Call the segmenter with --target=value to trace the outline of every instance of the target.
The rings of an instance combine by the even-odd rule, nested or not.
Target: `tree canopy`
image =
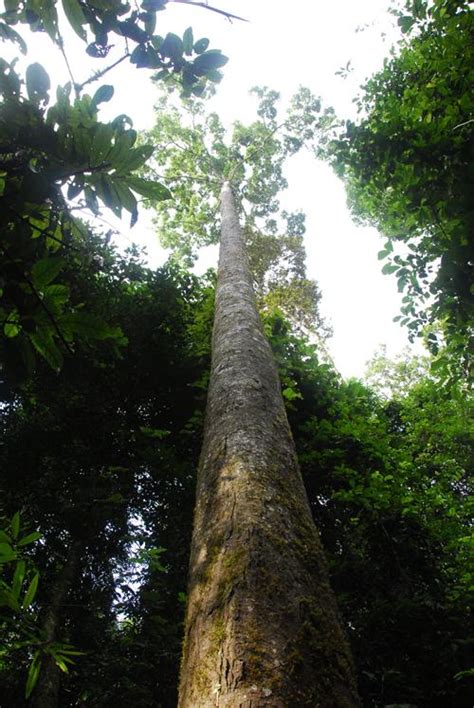
[[[7,2],[0,19],[0,36],[3,41],[15,42],[21,52],[26,53],[25,24],[32,32],[45,32],[57,48],[59,59],[66,63],[71,79],[66,85],[57,87],[52,101],[50,77],[39,62],[29,64],[23,77],[16,68],[17,61],[0,60],[0,186],[1,225],[4,235],[0,249],[0,356],[19,376],[23,368],[33,369],[36,353],[45,358],[55,370],[61,367],[64,354],[73,351],[76,339],[110,338],[120,342],[120,333],[102,321],[90,317],[82,301],[76,300],[61,275],[65,265],[64,250],[72,251],[78,263],[94,265],[94,254],[87,250],[87,220],[98,216],[104,206],[119,217],[125,209],[133,225],[138,217],[138,200],[144,197],[157,201],[171,197],[168,189],[156,180],[147,180],[136,173],[153,154],[154,145],[137,141],[137,133],[129,116],[122,114],[109,122],[100,121],[100,105],[113,99],[113,84],[103,84],[90,95],[86,92],[91,84],[101,79],[127,58],[138,68],[152,69],[154,80],[178,85],[184,95],[201,95],[208,81],[220,81],[220,69],[228,60],[219,50],[209,49],[209,39],[194,39],[191,27],[182,38],[169,32],[164,38],[155,33],[157,12],[165,8],[167,2],[142,2],[139,10],[120,0],[110,3],[67,0],[61,4],[65,15],[59,18],[57,2]],[[97,72],[80,80],[73,76],[61,30],[61,22],[67,21],[84,42],[87,54],[97,60]],[[112,63],[102,66],[118,40],[123,53]]]
[[[378,257],[385,262],[383,272],[396,275],[399,290],[404,296],[399,321],[409,329],[410,337],[423,336],[435,358],[433,364],[446,380],[469,377],[473,351],[473,304],[472,281],[474,213],[473,208],[473,111],[472,84],[474,67],[472,36],[474,19],[469,2],[462,0],[436,0],[432,3],[414,0],[405,4],[396,12],[404,37],[379,72],[368,80],[357,100],[360,119],[346,121],[325,147],[325,154],[347,185],[349,205],[357,219],[373,224],[388,238]]]

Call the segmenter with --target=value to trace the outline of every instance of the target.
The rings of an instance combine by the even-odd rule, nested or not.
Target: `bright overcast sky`
[[[266,85],[281,92],[284,99],[289,98],[302,84],[323,98],[324,104],[334,106],[340,115],[353,115],[352,99],[363,80],[381,66],[391,44],[381,37],[393,24],[387,13],[388,0],[340,0],[332,3],[309,0],[293,0],[291,4],[280,0],[211,0],[209,4],[247,18],[249,22],[228,22],[221,16],[209,10],[171,3],[158,17],[157,32],[164,35],[168,30],[180,34],[189,26],[193,27],[195,38],[209,36],[212,48],[220,48],[230,59],[211,107],[227,122],[253,119],[255,102],[247,95],[253,85]],[[343,186],[328,167],[306,153],[291,159],[286,174],[290,185],[281,202],[285,209],[302,209],[307,215],[307,234],[308,274],[318,281],[323,294],[322,311],[335,330],[328,347],[339,371],[345,376],[362,376],[366,363],[380,343],[387,344],[389,354],[394,355],[408,344],[405,331],[391,321],[399,311],[400,300],[394,276],[383,276],[377,254],[384,242],[374,229],[354,226],[346,206]],[[156,93],[146,71],[123,65],[102,81],[115,85],[115,96],[102,113],[104,119],[126,112],[133,120],[136,128],[147,128],[153,124],[153,105]],[[68,79],[59,54],[51,52],[47,38],[35,36],[27,61],[41,61],[57,82],[65,83]],[[147,247],[152,266],[163,261],[149,217],[143,213],[131,233],[124,222],[122,229],[125,238],[134,240]],[[66,43],[76,81],[84,80],[97,65],[90,62],[80,41],[74,37]],[[353,69],[346,80],[334,74],[350,60]],[[206,258],[206,265],[211,264],[212,255]],[[366,25],[363,32],[355,30]]]

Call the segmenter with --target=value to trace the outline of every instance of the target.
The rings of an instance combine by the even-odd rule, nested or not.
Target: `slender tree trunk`
[[[213,356],[204,441],[201,455],[190,566],[187,613],[179,699],[179,708],[224,707],[255,708],[259,706],[345,708],[359,706],[351,659],[331,589],[319,537],[311,516],[280,391],[278,374],[256,310],[247,258],[229,183],[222,190],[222,232],[213,339]]]
[[[53,642],[58,639],[58,635],[61,622],[62,607],[72,584],[76,571],[82,544],[73,540],[68,551],[67,557],[54,582],[49,600],[49,604],[44,613],[42,628],[43,637],[46,642]],[[52,657],[48,656],[43,661],[37,686],[32,695],[32,704],[34,708],[57,708],[59,704],[60,671]]]

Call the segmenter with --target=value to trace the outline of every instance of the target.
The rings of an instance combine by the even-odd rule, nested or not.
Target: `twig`
[[[462,123],[457,125],[453,128],[452,127],[452,131],[456,130],[469,124],[474,122],[474,118],[472,119],[470,119]]]
[[[86,85],[93,82],[98,80],[108,72],[114,68],[126,59],[130,57],[130,53],[127,51],[123,56],[107,67],[100,71],[95,73],[94,75],[80,84],[76,84],[76,91],[81,92]]]
[[[74,78],[70,64],[64,48],[64,42],[62,37],[58,29],[58,45],[63,57],[73,86],[77,97],[78,97],[79,93],[77,88],[77,84]]]
[[[246,18],[234,15],[230,13],[208,5],[207,2],[200,2],[192,0],[169,0],[170,2],[174,2],[179,3],[201,7],[208,10],[215,12],[224,16],[231,21],[233,18],[240,21],[249,22]]]

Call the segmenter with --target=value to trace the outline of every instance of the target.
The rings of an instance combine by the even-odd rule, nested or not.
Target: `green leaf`
[[[383,274],[391,274],[397,271],[399,267],[398,265],[395,265],[391,263],[388,263],[383,266],[382,271]]]
[[[62,269],[65,263],[64,259],[59,257],[48,257],[41,259],[34,264],[31,270],[32,281],[35,287],[40,290],[53,281]]]
[[[167,0],[143,0],[141,6],[144,10],[149,11],[154,11],[152,12],[158,11],[164,9],[166,4]]]
[[[7,338],[13,338],[17,336],[21,331],[21,327],[19,323],[19,317],[17,312],[14,311],[9,314],[9,319],[5,322],[3,329],[4,333]]]
[[[194,45],[194,52],[197,54],[201,54],[206,51],[210,43],[208,38],[201,38],[201,39],[197,41]]]
[[[20,528],[20,513],[17,511],[12,518],[11,525],[12,538],[15,540],[19,537],[18,536]]]
[[[25,574],[26,566],[25,561],[21,560],[17,563],[14,575],[12,585],[12,591],[15,597],[18,599]]]
[[[39,675],[41,667],[41,655],[38,649],[34,655],[33,659],[28,672],[27,680],[25,688],[25,698],[29,698],[35,687],[38,680]]]
[[[83,41],[87,41],[87,33],[82,26],[88,23],[78,0],[62,0],[62,3],[65,14],[71,26],[76,33]]]
[[[45,287],[43,291],[44,301],[50,306],[59,307],[67,302],[69,298],[70,291],[68,285],[56,284]]]
[[[146,180],[142,178],[134,176],[127,177],[127,185],[133,190],[146,198],[157,201],[161,201],[172,198],[170,190],[158,182]]]
[[[62,354],[54,340],[52,331],[44,326],[29,336],[35,348],[38,352],[56,372],[61,369],[63,362],[63,358]]]
[[[84,191],[84,195],[87,206],[94,215],[99,215],[99,205],[96,194],[92,188],[88,186],[85,186]]]
[[[99,104],[110,101],[114,94],[114,87],[111,85],[103,85],[97,90],[92,99],[92,106],[95,107]]]
[[[168,57],[174,62],[175,62],[182,58],[184,48],[183,46],[183,42],[179,36],[172,33],[168,33],[161,44],[159,49],[159,53],[163,56]]]
[[[36,541],[42,538],[42,534],[39,532],[32,532],[20,540],[17,545],[20,547],[27,545]]]
[[[28,609],[32,603],[36,595],[39,579],[39,575],[37,572],[30,583],[22,604],[23,609]]]
[[[162,439],[170,435],[170,431],[168,430],[155,429],[153,428],[142,426],[139,431],[145,436],[158,439]]]
[[[228,62],[228,57],[222,54],[220,50],[210,50],[195,58],[193,65],[193,71],[199,76],[206,75],[208,72],[213,71],[222,67]]]
[[[384,249],[380,251],[379,251],[377,255],[378,260],[382,260],[387,257],[390,253],[390,251]]]
[[[49,76],[40,63],[33,63],[28,66],[26,70],[26,86],[29,99],[34,103],[38,103],[42,101],[47,103],[49,98],[48,93],[51,84]]]
[[[116,216],[120,217],[122,206],[121,201],[115,188],[113,180],[107,175],[104,174],[100,176],[100,180],[96,186],[96,191],[99,196],[107,207],[111,209]]]
[[[15,552],[9,543],[0,543],[0,563],[10,562],[11,560],[15,560],[17,556]]]
[[[149,10],[152,12],[156,12],[159,10],[164,10],[167,0],[143,0],[142,5],[143,10]]]
[[[116,166],[116,171],[121,174],[131,172],[144,165],[154,152],[154,145],[148,144],[129,150],[119,163],[118,162],[114,163]]]
[[[398,20],[398,24],[400,27],[403,34],[404,34],[408,33],[416,21],[414,17],[410,16],[401,16]]]
[[[9,25],[4,23],[0,23],[0,38],[4,40],[9,40],[15,42],[20,46],[20,50],[23,54],[27,54],[27,46],[25,42],[21,36],[11,27]]]
[[[80,310],[79,311],[65,314],[59,321],[60,325],[73,334],[92,339],[103,340],[110,338],[115,338],[120,337],[121,333],[120,328],[110,327],[105,321],[98,317]]]
[[[283,397],[290,401],[296,399],[302,399],[302,397],[301,393],[289,387],[283,389],[282,392]]]
[[[185,55],[191,56],[193,52],[193,47],[194,43],[193,32],[192,27],[188,27],[185,31],[183,35],[183,47]]]
[[[95,167],[101,166],[111,153],[113,147],[112,144],[112,139],[114,135],[114,130],[111,125],[99,124],[94,134],[91,150],[91,165]]]
[[[126,182],[126,178],[118,178],[113,180],[114,186],[122,205],[125,209],[131,213],[134,213],[137,209],[137,201],[133,193],[128,186]]]

